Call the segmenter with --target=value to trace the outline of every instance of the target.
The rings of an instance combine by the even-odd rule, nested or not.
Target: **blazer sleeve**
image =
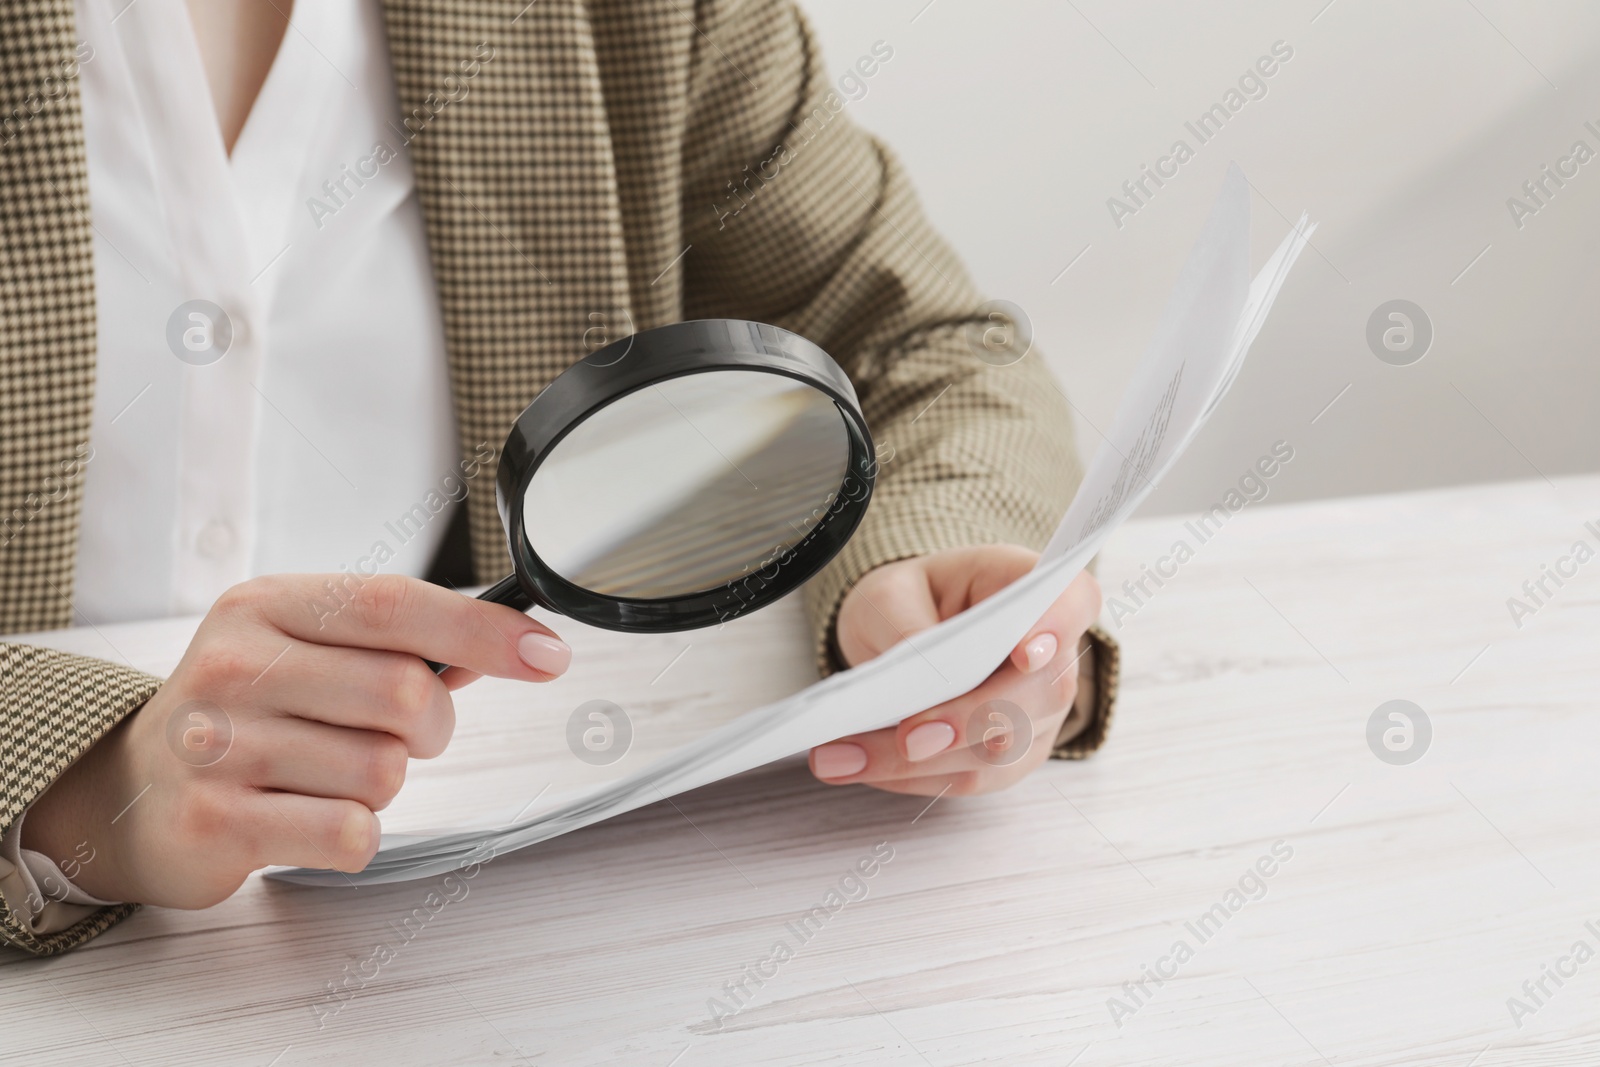
[[[29,806],[76,760],[123,719],[144,704],[162,683],[157,678],[108,662],[20,644],[0,643],[0,820],[1,837]],[[136,905],[121,904],[100,908],[64,929],[48,934],[36,934],[22,916],[27,912],[0,898],[0,941],[37,956],[60,954],[92,938],[136,910]]]
[[[744,317],[777,324],[816,341],[850,373],[878,447],[879,476],[868,514],[849,544],[804,590],[821,672],[841,669],[832,638],[834,619],[845,594],[863,574],[882,564],[951,547],[1003,541],[1042,549],[1082,478],[1069,402],[1040,355],[993,318],[956,255],[925,218],[903,165],[883,143],[850,121],[847,96],[870,92],[872,80],[896,77],[892,43],[878,41],[868,54],[830,74],[803,14],[788,0],[733,0],[702,6],[706,16],[692,70],[683,159],[686,317]],[[1085,756],[1103,742],[1116,694],[1118,654],[1114,640],[1100,628],[1091,631],[1094,704],[1085,730],[1055,748],[1057,757]],[[963,150],[979,151],[978,130]]]

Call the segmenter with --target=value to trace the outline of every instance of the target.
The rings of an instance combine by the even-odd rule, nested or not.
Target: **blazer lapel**
[[[483,445],[497,455],[510,421],[548,380],[593,347],[672,316],[677,280],[669,275],[646,303],[650,323],[635,323],[612,143],[592,29],[583,0],[384,0],[391,56],[417,181],[443,314],[463,456],[470,457]],[[92,242],[72,0],[0,5],[0,99],[44,102],[37,114],[0,123],[0,544],[0,633],[69,625],[84,468],[95,380],[96,324]],[[507,567],[504,538],[493,499],[493,470],[482,469],[467,500],[479,580],[496,579]],[[623,163],[647,216],[671,219],[643,203],[675,186],[675,170],[651,183],[650,148],[641,141]],[[670,265],[673,226],[640,226],[634,232],[650,245],[633,258],[642,273]],[[653,66],[682,64],[688,49],[679,46],[645,59]],[[655,28],[675,38],[688,32],[685,25]]]
[[[513,419],[550,379],[603,340],[631,332],[629,283],[610,136],[591,26],[582,0],[512,0],[384,0],[391,55],[440,297],[463,457],[486,447],[497,455]],[[475,570],[481,582],[496,579],[510,569],[504,536],[495,505],[492,464],[472,479],[468,502]]]
[[[70,624],[74,568],[95,374],[96,334],[92,234],[88,210],[87,170],[77,74],[73,0],[44,0],[40,2],[0,4],[0,98],[10,110],[0,118],[0,633],[57,628]]]

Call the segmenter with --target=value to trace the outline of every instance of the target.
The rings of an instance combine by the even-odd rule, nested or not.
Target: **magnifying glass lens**
[[[552,449],[534,473],[523,499],[524,530],[529,546],[555,575],[593,593],[628,599],[666,599],[704,592],[768,567],[824,520],[847,478],[851,434],[834,400],[804,382],[773,372],[715,370],[660,381],[619,397],[576,425]]]

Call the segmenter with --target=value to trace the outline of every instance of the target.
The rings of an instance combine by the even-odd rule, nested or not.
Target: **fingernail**
[[[908,760],[918,762],[932,757],[948,749],[957,737],[954,728],[946,721],[931,721],[918,725],[905,736],[905,748]]]
[[[1056,637],[1049,633],[1041,633],[1025,646],[1025,653],[1027,661],[1026,671],[1030,673],[1038,670],[1050,662],[1054,657],[1058,649],[1058,643]]]
[[[540,672],[553,676],[563,674],[571,662],[572,650],[566,643],[556,638],[538,632],[529,632],[519,639],[517,646],[519,654],[523,661]]]
[[[850,743],[833,743],[816,749],[813,756],[815,772],[819,778],[829,779],[849,776],[860,772],[866,767],[868,760],[867,753],[861,746]]]
[[[347,855],[359,855],[364,853],[371,843],[372,833],[372,821],[368,813],[358,812],[344,819],[340,834],[340,846]]]

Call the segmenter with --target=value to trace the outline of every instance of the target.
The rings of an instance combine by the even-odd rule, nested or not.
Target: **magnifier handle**
[[[533,606],[533,602],[523,589],[517,575],[513,573],[488,588],[476,598],[480,600],[509,606],[519,611],[526,611]],[[448,664],[424,660],[435,674],[441,674],[448,668]]]

